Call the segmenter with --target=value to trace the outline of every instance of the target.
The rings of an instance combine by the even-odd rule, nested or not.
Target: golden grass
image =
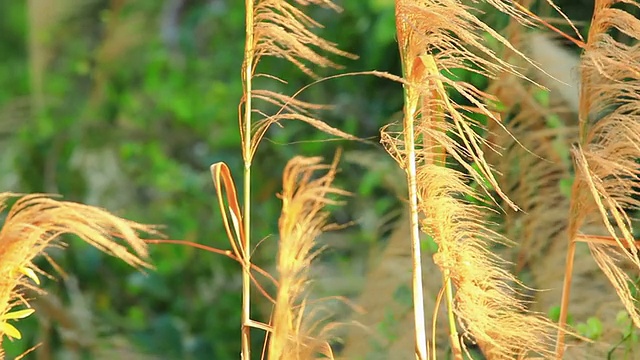
[[[330,187],[336,172],[337,160],[330,166],[322,165],[319,158],[294,157],[286,166],[283,177],[283,190],[281,197],[283,203],[282,212],[279,222],[280,236],[279,249],[276,263],[279,276],[279,285],[273,313],[272,331],[270,335],[268,360],[296,360],[313,359],[319,354],[332,358],[333,354],[329,345],[331,325],[315,317],[319,313],[305,301],[305,294],[310,280],[308,274],[311,262],[319,253],[315,241],[320,234],[330,228],[326,223],[329,213],[323,209],[325,205],[337,203],[329,197],[337,195],[346,195],[346,192]],[[327,170],[324,175],[314,178],[316,172]]]
[[[558,331],[557,349],[562,349],[568,292],[566,285],[559,328],[542,315],[531,313],[520,292],[526,288],[508,269],[508,264],[491,251],[495,244],[512,244],[487,221],[493,216],[486,198],[502,210],[518,212],[520,204],[535,211],[533,222],[524,214],[525,229],[510,233],[524,237],[524,245],[537,228],[553,237],[567,232],[571,239],[566,253],[571,264],[576,240],[589,242],[597,262],[614,283],[632,317],[636,317],[627,276],[615,267],[610,246],[617,243],[622,254],[637,263],[636,246],[625,209],[637,207],[633,183],[638,177],[635,168],[638,132],[630,116],[634,116],[632,101],[615,102],[620,98],[635,100],[636,88],[625,81],[638,74],[621,65],[603,73],[602,67],[616,64],[616,59],[636,60],[625,52],[633,50],[599,35],[614,26],[634,36],[635,20],[620,10],[606,10],[615,2],[599,1],[588,42],[562,34],[587,50],[585,59],[593,60],[584,69],[581,103],[580,147],[574,151],[578,176],[569,200],[555,188],[570,177],[568,157],[549,167],[536,161],[524,163],[514,183],[501,181],[489,159],[496,161],[497,147],[477,131],[484,127],[477,117],[485,117],[494,133],[523,136],[522,142],[516,138],[507,145],[515,153],[565,156],[561,142],[574,135],[572,127],[550,130],[524,121],[526,116],[544,119],[552,109],[540,110],[540,104],[511,102],[522,110],[507,127],[491,105],[497,98],[449,75],[451,69],[463,69],[493,79],[508,80],[524,98],[532,99],[532,83],[523,67],[538,68],[520,49],[478,18],[474,7],[456,0],[397,0],[396,21],[400,54],[402,60],[405,103],[402,133],[396,134],[382,130],[382,142],[407,175],[409,216],[412,255],[415,355],[420,360],[435,357],[437,343],[427,347],[422,273],[421,231],[434,239],[439,248],[433,259],[443,274],[443,294],[447,307],[451,349],[455,359],[463,359],[463,337],[477,343],[491,360],[535,356],[552,357],[553,332]],[[243,69],[245,85],[244,112],[241,116],[245,168],[245,208],[243,214],[233,211],[236,222],[244,220],[243,228],[235,231],[249,239],[249,196],[250,161],[269,126],[282,120],[302,120],[321,130],[348,139],[355,138],[311,116],[311,112],[324,107],[265,90],[252,90],[251,83],[259,57],[268,55],[285,58],[311,77],[316,73],[306,64],[335,67],[333,62],[311,48],[349,57],[333,44],[318,37],[308,28],[319,25],[288,1],[247,1],[247,44]],[[283,220],[292,216],[285,202],[280,224],[281,240],[278,267],[281,278],[272,321],[269,357],[312,358],[327,348],[316,345],[305,346],[311,337],[300,336],[304,305],[292,314],[293,301],[301,297],[308,278],[305,270],[311,259],[312,240],[287,242],[298,237],[290,235],[293,222]],[[527,10],[528,1],[512,2],[489,0],[487,5],[512,17],[511,27],[541,24],[556,32],[556,28]],[[582,226],[595,222],[600,212],[611,233],[611,241],[576,235]],[[259,112],[263,119],[252,124],[252,98],[281,108],[274,116]],[[590,128],[588,118],[605,110],[612,110],[613,118]],[[487,34],[510,55],[501,57],[486,41]],[[296,1],[300,5],[315,4],[337,9],[332,2],[320,1]],[[449,93],[456,93],[471,105],[459,105],[452,101]],[[541,207],[550,204],[561,204],[551,216]],[[516,189],[522,192],[517,204],[506,192]],[[560,210],[568,210],[569,223],[558,221]],[[239,253],[249,254],[249,241],[243,239]],[[608,167],[603,159],[621,159],[616,166]],[[520,258],[523,265],[535,257],[535,253]],[[313,225],[309,236],[315,237],[320,230]],[[573,269],[566,267],[567,280]],[[288,179],[292,168],[288,168],[284,177]],[[614,78],[613,85],[601,85]],[[300,346],[309,352],[301,355]],[[599,85],[589,89],[590,82]],[[392,79],[391,75],[375,74]]]
[[[260,59],[265,55],[285,59],[310,76],[315,76],[312,66],[336,68],[340,66],[317,52],[321,50],[341,56],[353,58],[356,56],[340,50],[332,43],[315,34],[311,29],[322,26],[302,11],[300,6],[317,5],[336,11],[341,9],[329,0],[245,0],[245,48],[242,69],[243,97],[239,105],[239,126],[241,137],[244,164],[243,183],[243,210],[237,205],[231,213],[235,235],[229,231],[231,226],[228,220],[224,220],[228,235],[236,255],[243,265],[242,341],[242,358],[251,359],[250,338],[250,328],[257,325],[268,329],[251,319],[251,186],[251,170],[253,157],[261,140],[271,125],[286,120],[296,120],[305,122],[327,133],[351,139],[357,139],[311,116],[311,111],[317,110],[323,107],[268,90],[254,89],[253,78],[259,75],[256,71]],[[269,116],[254,104],[260,101],[269,105],[276,105],[280,109],[274,114]],[[226,213],[220,191],[220,187],[216,184],[222,212]],[[283,81],[274,76],[265,75],[273,80]],[[258,119],[254,119],[254,114],[258,114]],[[226,185],[228,190],[232,187]]]
[[[639,246],[633,235],[629,210],[638,210],[640,128],[637,115],[639,62],[637,45],[627,45],[611,37],[611,30],[618,30],[631,38],[640,39],[640,20],[615,5],[623,3],[639,6],[636,1],[596,0],[595,12],[587,41],[562,34],[584,49],[581,68],[582,87],[579,100],[569,98],[579,109],[579,126],[550,129],[531,120],[545,121],[552,109],[532,101],[536,78],[522,69],[539,67],[521,51],[517,30],[508,39],[480,19],[475,3],[455,0],[396,0],[396,23],[403,79],[373,71],[369,73],[402,82],[405,99],[402,132],[394,135],[386,127],[381,134],[383,145],[406,173],[408,211],[398,228],[406,230],[411,251],[415,347],[409,350],[418,360],[435,359],[443,345],[435,333],[428,336],[425,306],[434,307],[433,320],[438,319],[438,300],[445,298],[450,347],[455,360],[464,358],[465,341],[477,343],[488,359],[507,359],[539,356],[562,359],[577,242],[587,242],[595,261],[612,284],[635,325],[640,327],[640,317],[630,276],[619,264],[620,258],[640,268]],[[335,204],[333,197],[347,193],[332,187],[338,161],[322,166],[320,158],[294,157],[284,170],[277,273],[277,294],[273,297],[260,287],[262,294],[275,304],[268,324],[251,319],[251,283],[258,284],[251,270],[261,270],[251,263],[251,164],[258,147],[271,125],[291,120],[302,121],[333,136],[354,140],[358,138],[320,120],[314,113],[327,107],[267,89],[254,89],[253,78],[260,75],[284,82],[271,74],[259,74],[256,69],[262,56],[280,57],[315,79],[319,68],[342,68],[331,57],[356,58],[315,33],[322,26],[302,9],[311,4],[339,12],[340,8],[331,0],[246,0],[246,35],[242,78],[244,89],[238,112],[244,168],[242,209],[239,203],[229,169],[222,163],[211,167],[231,251],[218,251],[239,261],[243,268],[242,359],[250,360],[250,327],[267,330],[266,358],[276,360],[334,357],[331,347],[333,325],[306,301],[310,285],[309,266],[319,252],[315,239],[328,228],[326,205]],[[41,195],[27,195],[12,205],[0,235],[0,333],[19,338],[20,332],[8,322],[31,315],[24,289],[37,289],[39,272],[32,259],[57,243],[59,236],[71,232],[99,249],[137,267],[149,267],[147,248],[137,234],[154,230],[86,205],[53,200]],[[519,253],[517,271],[538,259],[544,246],[566,251],[565,279],[559,327],[530,310],[520,291],[526,288],[509,270],[509,264],[493,252],[495,245],[512,245],[507,233],[532,253]],[[511,17],[511,28],[530,27],[540,22],[555,32],[559,30],[527,10],[528,1],[486,0],[488,6]],[[439,245],[433,259],[440,270],[442,290],[425,301],[424,286],[424,260],[421,252],[425,233]],[[509,88],[492,87],[492,95],[454,77],[453,69],[477,73]],[[491,105],[499,99],[511,110],[520,107],[508,125]],[[571,177],[572,164],[577,174],[569,197],[559,192],[556,185]],[[508,212],[502,234],[490,222],[495,209]],[[569,241],[561,247],[539,241],[540,237],[554,239],[566,235]],[[570,163],[564,147],[569,140],[577,140]],[[495,141],[506,145],[507,161],[501,160]],[[608,231],[606,236],[588,231],[600,225]],[[0,194],[0,203],[5,204],[15,195]],[[259,104],[279,109],[268,115]],[[452,93],[465,100],[465,105],[454,103]],[[499,56],[494,46],[503,47],[508,56]],[[391,285],[364,287],[374,292]],[[518,162],[517,174],[510,174],[513,162]],[[368,281],[376,282],[377,267]],[[556,329],[556,353],[551,351]],[[498,133],[510,140],[492,138]],[[554,161],[552,167],[539,160]],[[523,154],[534,156],[518,161]],[[496,169],[508,174],[503,179]],[[488,119],[486,127],[478,118]],[[397,253],[407,254],[408,246]]]
[[[461,68],[490,77],[503,73],[524,77],[486,45],[480,34],[487,32],[507,48],[524,58],[507,40],[477,18],[469,8],[457,1],[417,1],[404,0],[396,2],[396,16],[400,49],[405,79],[405,118],[401,143],[387,136],[385,142],[390,152],[407,171],[410,204],[423,215],[421,230],[432,237],[440,248],[433,258],[443,273],[443,289],[449,313],[450,340],[455,359],[462,359],[463,351],[458,334],[458,326],[464,335],[477,342],[490,357],[495,358],[549,354],[553,325],[543,317],[527,312],[525,304],[519,299],[513,286],[520,283],[506,270],[504,261],[491,253],[492,243],[508,244],[505,238],[486,227],[487,209],[461,199],[482,197],[468,186],[469,176],[491,197],[490,189],[496,192],[507,206],[518,209],[499,185],[492,168],[485,158],[484,148],[493,149],[473,128],[483,126],[473,118],[480,114],[502,127],[501,119],[484,104],[495,99],[464,82],[452,80],[442,75],[453,68]],[[502,2],[489,1],[496,9],[507,13],[520,22],[528,23],[525,13]],[[450,99],[448,92],[456,92],[470,102],[473,106],[459,106]],[[447,157],[465,169],[465,173],[446,166]],[[417,358],[426,358],[419,346],[422,336],[417,329]],[[414,268],[414,273],[420,273],[420,268]],[[423,304],[415,298],[413,304]],[[422,290],[414,285],[414,292]],[[416,312],[416,324],[420,317]]]
[[[32,311],[29,307],[29,300],[25,295],[26,288],[38,291],[39,280],[37,274],[43,274],[32,262],[39,255],[47,256],[45,252],[48,247],[61,245],[60,236],[67,234],[72,234],[107,254],[117,257],[136,268],[149,268],[147,244],[139,237],[140,232],[154,233],[154,228],[117,217],[102,209],[73,202],[58,201],[39,194],[28,195],[20,197],[16,194],[2,193],[0,197],[0,210],[6,210],[8,201],[18,198],[14,205],[10,208],[0,233],[0,320],[0,341],[7,335],[20,338],[20,332],[12,325],[7,323],[7,319],[16,319],[29,315]]]
[[[638,114],[638,94],[640,90],[640,60],[637,55],[639,44],[627,45],[611,36],[611,30],[618,30],[635,39],[640,38],[640,20],[626,11],[613,6],[626,1],[606,0],[596,0],[592,21],[582,57],[579,120],[580,131],[578,143],[572,151],[576,169],[575,181],[572,188],[567,260],[561,307],[560,326],[564,327],[568,312],[572,270],[575,256],[575,244],[581,238],[589,243],[592,255],[603,272],[608,277],[635,325],[640,327],[640,313],[637,308],[637,301],[632,294],[636,291],[634,283],[619,264],[620,259],[625,259],[640,269],[640,260],[636,241],[632,231],[632,221],[627,212],[639,209],[637,182],[640,178],[640,171],[636,162],[640,156],[640,124]],[[604,225],[610,237],[608,242],[590,241],[590,234],[581,234],[581,230],[594,224]],[[559,332],[556,350],[559,359],[564,351],[564,336]],[[626,2],[638,8],[637,1]]]
[[[466,341],[477,343],[489,360],[537,357],[563,359],[571,285],[576,268],[585,257],[576,250],[576,242],[586,242],[597,265],[612,284],[634,325],[640,328],[640,314],[634,294],[638,291],[621,261],[640,269],[639,243],[634,237],[629,211],[639,210],[640,152],[639,92],[640,44],[627,45],[611,35],[614,30],[640,40],[640,20],[617,4],[639,7],[638,1],[597,0],[587,40],[560,34],[583,49],[580,70],[581,88],[579,100],[569,93],[564,96],[579,113],[577,124],[550,129],[544,123],[557,108],[533,101],[539,76],[525,69],[545,70],[524,55],[523,28],[541,24],[555,32],[559,30],[527,9],[531,1],[486,0],[486,5],[511,17],[507,37],[480,20],[476,2],[453,0],[395,0],[396,29],[403,70],[403,78],[377,72],[368,73],[403,83],[405,100],[402,132],[394,134],[386,127],[381,132],[382,143],[406,174],[408,210],[398,227],[409,239],[394,234],[393,245],[405,242],[406,248],[387,248],[385,260],[411,254],[414,347],[408,350],[417,360],[435,359],[443,347],[442,334],[428,334],[426,308],[433,311],[433,329],[437,327],[439,300],[444,297],[451,350],[455,359],[463,359]],[[271,125],[291,120],[302,121],[330,135],[353,140],[358,138],[320,120],[314,113],[327,107],[311,103],[267,89],[254,89],[253,78],[261,75],[284,83],[276,76],[256,72],[262,56],[282,58],[317,80],[318,68],[342,68],[331,57],[357,58],[315,33],[323,26],[304,11],[309,4],[340,12],[340,8],[330,0],[246,0],[246,35],[242,77],[244,92],[238,108],[244,167],[242,208],[239,203],[230,170],[222,163],[211,167],[231,251],[217,251],[238,261],[243,266],[242,358],[250,360],[250,327],[267,331],[266,357],[273,360],[331,358],[334,324],[307,300],[310,284],[309,266],[320,251],[315,241],[322,232],[329,230],[327,205],[335,205],[334,196],[347,194],[331,186],[337,171],[337,159],[330,165],[322,165],[320,158],[295,157],[285,166],[276,279],[266,276],[278,287],[275,297],[259,286],[252,270],[266,274],[251,262],[251,166],[258,147]],[[7,193],[0,194],[0,210],[15,198],[0,234],[0,335],[18,338],[22,335],[11,322],[33,314],[24,290],[38,290],[39,276],[46,275],[34,266],[33,259],[52,246],[60,246],[59,236],[72,233],[97,248],[138,268],[150,268],[146,244],[138,235],[154,229],[115,216],[97,208],[36,195],[19,196]],[[516,261],[516,272],[539,261],[547,249],[558,250],[566,259],[559,325],[532,311],[521,292],[527,287],[509,270],[509,264],[493,252],[495,245],[511,245],[513,239],[522,246]],[[425,283],[434,284],[432,267],[421,256],[424,234],[432,238],[439,247],[432,260],[442,275],[440,293],[424,295]],[[251,319],[251,282],[274,306],[269,324]],[[453,69],[479,74],[495,82],[490,94],[454,77]],[[376,265],[369,276],[366,297],[393,286],[386,283],[372,284],[384,268]],[[499,98],[512,114],[506,125],[492,104]],[[496,209],[507,212],[505,224],[498,229],[490,222]],[[576,173],[570,195],[558,190],[560,182],[571,180],[572,166]],[[394,300],[381,296],[368,304],[385,308],[381,302]],[[558,254],[552,254],[543,264],[557,264]],[[463,106],[451,100],[454,93],[467,102]],[[271,115],[262,110],[262,105],[279,109]],[[392,308],[405,320],[405,308]],[[505,146],[506,157],[500,157],[498,144]],[[568,241],[559,245],[556,240],[565,235]],[[369,320],[380,319],[380,313],[371,315]],[[560,11],[551,1],[546,1],[553,10]],[[567,146],[576,143],[570,153]]]

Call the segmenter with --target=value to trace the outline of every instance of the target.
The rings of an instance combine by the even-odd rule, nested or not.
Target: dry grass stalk
[[[302,360],[313,359],[320,355],[327,357],[333,357],[328,341],[330,327],[317,318],[317,312],[309,307],[305,299],[309,281],[309,271],[311,262],[318,254],[315,241],[318,236],[330,227],[326,224],[329,213],[324,210],[325,205],[337,203],[330,198],[335,195],[346,195],[347,193],[330,186],[336,174],[337,157],[331,166],[321,164],[321,158],[294,157],[286,166],[283,177],[283,191],[281,195],[283,204],[282,213],[279,221],[280,239],[277,261],[277,269],[279,276],[279,284],[275,307],[272,317],[272,331],[270,338],[268,360]],[[315,177],[318,171],[327,171],[323,176]]]
[[[551,89],[548,98],[535,86],[509,74],[505,74],[493,82],[493,91],[507,110],[504,116],[510,118],[507,129],[519,143],[497,125],[489,127],[492,141],[504,148],[505,157],[490,159],[505,176],[501,178],[501,184],[524,212],[508,212],[498,220],[500,231],[519,243],[519,252],[512,258],[516,263],[515,273],[524,272],[524,276],[531,276],[534,286],[546,290],[534,293],[530,308],[546,313],[556,306],[562,295],[562,279],[558,277],[557,269],[565,265],[568,248],[568,237],[570,201],[570,190],[562,187],[573,180],[570,145],[578,142],[577,114],[579,101],[578,56],[557,44],[549,35],[538,32],[523,33],[522,28],[512,22],[508,31],[509,41],[517,47],[526,49],[526,54],[539,63],[552,78],[533,69],[528,73],[531,78]],[[600,358],[611,355],[612,347],[620,339],[620,326],[615,320],[620,307],[615,293],[607,290],[609,282],[596,263],[588,254],[588,247],[578,247],[571,274],[572,287],[579,290],[570,297],[571,315],[576,323],[586,322],[588,318],[595,316],[602,322],[603,331],[597,342],[589,342],[573,337],[562,358],[571,359]],[[602,224],[593,223],[581,230],[593,235],[607,233]],[[501,58],[518,62],[518,57],[507,51]],[[599,241],[602,237],[589,236],[591,242]],[[530,1],[524,0],[522,5],[527,8]]]
[[[572,190],[568,251],[560,319],[560,325],[565,326],[568,309],[571,278],[576,243],[582,229],[593,224],[603,224],[611,237],[608,244],[591,242],[589,246],[597,263],[613,285],[635,325],[640,327],[640,313],[637,308],[637,301],[632,295],[633,282],[618,263],[621,258],[640,268],[640,260],[627,211],[639,209],[637,183],[640,178],[640,171],[636,162],[640,155],[640,123],[638,115],[638,105],[640,90],[640,60],[637,55],[640,45],[626,45],[614,39],[611,34],[611,30],[617,30],[635,39],[640,39],[640,20],[624,10],[613,7],[621,2],[638,8],[637,1],[597,0],[581,63],[580,126],[580,139],[573,151],[576,167],[576,177]],[[559,334],[556,350],[559,359],[564,351],[564,336]]]
[[[77,203],[58,201],[37,194],[22,197],[12,206],[8,213],[0,234],[0,320],[0,340],[6,335],[13,337],[20,337],[19,331],[5,321],[9,319],[14,319],[31,314],[31,309],[11,311],[18,306],[30,307],[24,292],[27,288],[39,291],[33,283],[40,284],[37,275],[39,271],[32,262],[35,257],[44,253],[46,248],[60,243],[56,240],[63,234],[73,234],[106,253],[119,258],[135,267],[149,267],[147,246],[138,234],[142,232],[153,232],[153,228],[117,217],[101,209]],[[3,192],[0,196],[0,210],[6,209],[8,202],[17,195]],[[114,239],[122,239],[126,245],[117,243]]]
[[[477,115],[483,115],[499,125],[500,119],[484,105],[491,97],[467,83],[451,80],[440,74],[454,68],[461,68],[490,77],[500,73],[520,74],[485,45],[481,33],[486,32],[517,54],[523,56],[500,35],[473,15],[469,8],[456,1],[401,0],[396,3],[396,14],[399,41],[405,76],[405,111],[404,132],[400,142],[383,133],[383,140],[390,152],[408,172],[411,204],[411,176],[415,176],[417,206],[425,218],[421,223],[422,230],[434,238],[440,249],[433,259],[443,272],[450,314],[449,319],[455,358],[463,358],[456,334],[455,315],[465,334],[487,349],[491,349],[490,356],[497,359],[534,354],[549,354],[553,325],[542,317],[527,313],[525,304],[517,299],[517,293],[511,286],[519,283],[504,267],[504,262],[489,251],[492,242],[506,243],[505,239],[488,228],[485,222],[486,208],[461,200],[464,196],[478,198],[479,194],[467,185],[468,177],[463,173],[445,166],[446,155],[456,161],[484,191],[495,190],[507,205],[517,209],[500,188],[491,167],[485,159],[483,147],[491,147],[473,128],[483,126],[473,118]],[[526,14],[502,1],[488,1],[491,5],[523,23],[528,23]],[[474,106],[459,106],[449,99],[447,91],[456,91]],[[449,282],[455,285],[455,298]],[[411,166],[415,166],[415,175],[411,174]]]
[[[249,336],[251,300],[250,293],[251,215],[251,168],[252,160],[259,143],[271,124],[276,123],[281,120],[298,120],[306,122],[323,131],[347,138],[354,138],[309,115],[309,111],[317,109],[317,105],[310,104],[269,90],[253,90],[253,81],[258,63],[262,56],[272,56],[286,59],[309,75],[315,75],[309,64],[325,67],[338,67],[338,65],[316,51],[321,50],[342,56],[353,57],[353,55],[339,50],[335,45],[314,34],[310,29],[321,25],[295,6],[318,5],[334,10],[340,10],[331,0],[295,0],[295,2],[283,0],[245,0],[246,14],[246,31],[244,61],[242,66],[243,98],[239,106],[239,121],[242,143],[244,166],[244,175],[243,188],[244,192],[242,224],[244,236],[240,245],[245,254],[243,272],[242,336],[242,357],[246,360],[250,359]],[[275,115],[267,115],[254,107],[253,100],[260,100],[280,108]],[[263,118],[255,123],[252,118],[255,112]]]

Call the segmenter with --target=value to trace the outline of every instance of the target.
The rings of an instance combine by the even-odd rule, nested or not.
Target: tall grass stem
[[[246,22],[245,26],[246,32],[244,62],[243,69],[244,85],[245,89],[244,94],[244,112],[243,117],[244,136],[242,136],[243,146],[244,169],[243,190],[243,219],[244,237],[242,247],[243,255],[242,294],[242,360],[250,360],[250,328],[249,323],[251,322],[250,313],[251,304],[250,297],[251,295],[250,290],[251,280],[250,276],[251,252],[250,246],[251,242],[250,235],[251,231],[250,222],[251,196],[251,164],[252,160],[251,147],[251,131],[252,125],[251,121],[252,107],[252,80],[254,52],[254,17],[253,0],[245,0],[246,9],[245,13]]]
[[[574,239],[570,239],[569,245],[567,251],[565,270],[565,276],[563,284],[561,302],[559,318],[557,338],[555,351],[556,353],[556,359],[562,359],[564,352],[566,327],[567,321],[572,277],[574,265],[576,242]]]
[[[416,358],[419,360],[428,360],[426,341],[426,330],[424,308],[424,302],[422,272],[420,235],[418,211],[417,179],[416,162],[415,143],[413,121],[415,114],[415,110],[410,106],[411,102],[407,97],[405,103],[404,131],[405,149],[407,149],[406,169],[409,192],[410,214],[411,229],[412,263],[413,271],[412,278],[416,349]]]

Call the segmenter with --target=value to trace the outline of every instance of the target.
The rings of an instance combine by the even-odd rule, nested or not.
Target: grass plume
[[[305,296],[309,281],[308,273],[311,262],[318,254],[315,241],[322,232],[328,229],[327,221],[328,213],[323,209],[326,204],[335,204],[331,197],[335,195],[346,195],[347,193],[330,186],[336,174],[337,157],[331,166],[321,164],[321,158],[294,157],[286,166],[283,177],[283,190],[281,196],[283,207],[279,222],[280,236],[279,249],[277,257],[277,269],[279,276],[279,284],[272,322],[272,333],[270,337],[268,359],[273,360],[303,360],[316,358],[318,354],[333,358],[331,349],[327,341],[329,328],[314,322],[314,311],[308,310]],[[324,175],[318,177],[314,174],[320,171],[327,171]]]
[[[640,20],[621,8],[613,7],[619,4],[624,4],[637,9],[640,5],[635,1],[596,0],[592,21],[582,57],[579,122],[580,126],[579,142],[572,151],[576,169],[576,176],[572,190],[569,235],[569,242],[561,307],[560,326],[565,327],[568,310],[571,280],[576,241],[586,241],[598,265],[611,282],[635,325],[640,327],[640,313],[637,308],[637,303],[632,294],[633,282],[620,266],[621,258],[640,269],[637,244],[633,236],[631,220],[626,211],[639,209],[637,183],[640,179],[640,170],[636,162],[640,155],[640,125],[638,111],[640,87],[640,60],[637,56],[640,44],[627,45],[615,39],[610,33],[615,30],[637,41],[640,37]],[[593,224],[602,224],[609,234],[608,242],[594,241],[589,234],[582,234],[580,229]],[[559,334],[556,349],[557,357],[561,358],[564,352],[564,336]]]
[[[352,136],[328,125],[312,116],[311,111],[322,109],[326,106],[306,102],[266,89],[253,89],[251,84],[254,76],[261,76],[255,71],[262,56],[270,56],[284,59],[290,62],[307,75],[318,78],[314,67],[338,69],[342,67],[319,52],[321,51],[343,57],[354,59],[355,55],[338,49],[336,44],[326,40],[311,31],[323,26],[305,13],[302,8],[311,5],[317,5],[335,11],[341,11],[339,7],[329,0],[246,0],[247,32],[245,52],[245,60],[243,66],[243,81],[245,88],[243,101],[244,113],[241,119],[242,141],[249,146],[245,148],[244,157],[250,161],[254,155],[258,145],[270,125],[285,120],[297,120],[305,122],[329,134],[349,139],[357,139]],[[274,115],[268,115],[252,107],[253,100],[277,106],[279,110]],[[247,123],[251,123],[251,113],[257,113],[261,119],[248,127]],[[269,74],[264,76],[283,82],[283,80]]]
[[[421,229],[435,240],[439,248],[433,259],[443,272],[445,297],[448,309],[452,349],[456,359],[462,359],[462,348],[457,333],[457,324],[493,358],[506,358],[549,353],[552,324],[541,317],[527,313],[524,303],[517,299],[513,284],[519,284],[515,277],[504,269],[504,262],[488,250],[493,242],[506,243],[504,239],[485,225],[485,208],[465,199],[481,198],[467,183],[472,180],[489,195],[492,189],[510,207],[518,209],[501,189],[483,152],[485,146],[491,147],[476,130],[484,126],[476,120],[479,115],[499,124],[501,119],[484,104],[494,98],[470,85],[442,75],[460,68],[490,77],[505,73],[523,76],[486,46],[481,34],[485,32],[520,56],[525,57],[504,38],[476,17],[470,9],[458,1],[401,0],[396,2],[396,24],[405,80],[405,105],[403,131],[400,141],[383,132],[383,139],[389,151],[407,172],[413,231],[414,256],[419,256],[419,239],[417,235],[417,210],[422,214]],[[530,25],[526,14],[502,1],[487,1],[491,5],[520,22]],[[426,359],[426,351],[421,345],[423,335],[421,314],[416,313],[417,358]],[[448,92],[459,93],[471,106],[458,105],[450,99]],[[455,161],[465,172],[447,167],[447,156]],[[415,296],[413,304],[423,304]],[[414,282],[414,293],[420,289]],[[421,264],[418,258],[413,264]]]
[[[317,105],[310,104],[269,90],[254,90],[253,81],[258,63],[263,56],[271,56],[286,59],[308,75],[316,75],[310,65],[325,67],[338,67],[338,65],[316,51],[320,50],[347,57],[354,57],[340,50],[332,43],[325,40],[313,33],[310,29],[322,26],[303,12],[298,6],[318,5],[334,10],[340,9],[330,0],[245,0],[245,28],[246,32],[244,58],[242,69],[243,97],[239,107],[239,124],[241,136],[244,165],[243,188],[244,192],[242,222],[244,236],[240,245],[244,254],[243,261],[242,348],[242,357],[246,360],[250,359],[250,341],[251,307],[250,292],[251,276],[250,272],[251,236],[251,172],[252,160],[259,143],[271,124],[292,119],[304,121],[324,131],[348,138],[353,138],[346,134],[309,115],[309,111],[317,109]],[[255,108],[254,100],[262,101],[280,107],[276,115],[268,115]],[[260,115],[262,119],[254,122],[253,113]]]
[[[54,200],[39,194],[20,197],[9,210],[0,233],[0,309],[0,341],[7,335],[18,338],[21,334],[11,325],[6,322],[7,319],[17,319],[28,313],[30,309],[13,311],[15,307],[24,306],[29,307],[24,291],[28,289],[38,290],[39,281],[37,273],[42,272],[33,265],[33,259],[39,255],[45,255],[45,250],[49,247],[59,245],[58,238],[65,234],[73,234],[101,251],[121,259],[134,267],[149,268],[147,246],[138,234],[142,232],[153,233],[153,228],[120,218],[98,208],[77,203]],[[8,202],[18,195],[3,192],[0,196],[0,210],[6,210]],[[119,238],[124,244],[117,242]]]

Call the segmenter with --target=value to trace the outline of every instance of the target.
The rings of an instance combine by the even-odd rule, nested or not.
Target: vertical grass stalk
[[[576,241],[571,237],[568,247],[567,252],[565,268],[565,275],[562,290],[562,294],[559,318],[556,348],[556,359],[562,359],[564,352],[564,346],[569,304],[571,283],[573,271],[576,245]]]
[[[268,56],[286,59],[307,75],[316,76],[309,65],[339,68],[337,64],[317,52],[314,48],[327,51],[336,55],[352,58],[356,56],[337,49],[334,44],[319,37],[311,29],[322,25],[309,17],[296,4],[303,7],[312,4],[336,11],[341,9],[328,0],[291,1],[285,0],[245,0],[245,46],[242,70],[243,94],[241,113],[239,117],[244,165],[242,225],[234,223],[234,226],[241,227],[240,248],[243,264],[242,287],[242,359],[250,360],[250,328],[256,324],[250,319],[251,253],[251,239],[250,235],[251,223],[251,170],[252,160],[260,141],[271,124],[287,120],[299,120],[310,124],[328,133],[346,138],[354,138],[312,117],[309,111],[323,108],[323,106],[308,103],[270,90],[252,88],[252,80],[261,56]],[[252,118],[255,104],[254,99],[270,106],[276,106],[280,108],[274,115],[268,115],[260,111],[257,120]],[[237,237],[227,231],[231,239]],[[232,211],[231,215],[237,216],[236,212]],[[269,75],[273,80],[278,77]]]
[[[404,133],[405,149],[407,149],[407,156],[405,168],[407,175],[410,210],[411,233],[412,263],[413,272],[412,277],[414,313],[416,344],[416,358],[419,360],[424,360],[428,359],[426,343],[426,330],[424,310],[424,302],[422,272],[422,264],[418,210],[417,182],[415,144],[413,121],[416,111],[415,107],[411,105],[409,94],[411,90],[409,85],[405,85],[405,111],[403,129]]]
[[[252,85],[253,62],[255,49],[254,48],[254,17],[253,0],[245,0],[246,9],[245,14],[246,22],[245,26],[246,32],[244,60],[243,68],[244,104],[243,124],[244,132],[242,139],[244,167],[243,192],[243,219],[244,239],[241,245],[243,253],[242,294],[242,333],[241,337],[242,345],[242,360],[250,360],[250,328],[249,324],[251,319],[250,312],[251,306],[250,295],[251,297],[250,288],[251,283],[250,274],[251,254],[250,247],[251,241],[250,237],[251,181],[251,143]]]

